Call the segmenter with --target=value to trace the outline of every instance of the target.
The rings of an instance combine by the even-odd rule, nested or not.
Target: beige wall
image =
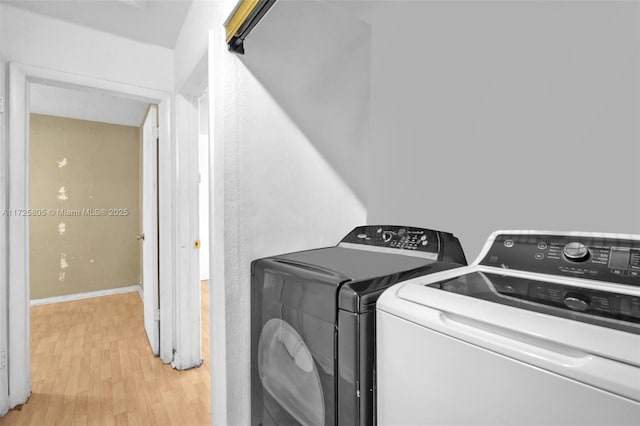
[[[140,259],[139,244],[135,239],[140,224],[139,190],[139,128],[36,114],[31,114],[30,206],[34,213],[47,213],[43,216],[33,216],[30,221],[31,267],[31,298],[35,299],[129,286],[140,282]],[[90,216],[84,209],[106,209],[107,215]]]

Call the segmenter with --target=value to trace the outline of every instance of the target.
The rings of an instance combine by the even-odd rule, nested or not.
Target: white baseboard
[[[144,291],[143,287],[139,284],[134,287],[137,287],[137,291],[143,303],[144,303]]]
[[[133,292],[138,292],[142,298],[142,287],[138,284],[130,286],[118,288],[95,291],[54,297],[38,299],[34,299],[30,301],[30,306],[38,306],[56,303],[59,303],[84,299]]]

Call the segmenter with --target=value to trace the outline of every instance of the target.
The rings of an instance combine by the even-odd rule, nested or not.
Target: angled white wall
[[[353,91],[340,92],[349,82],[360,91],[369,87],[368,26],[354,21],[356,30],[366,34],[346,34],[358,42],[356,58],[349,57],[348,49],[336,51],[333,31],[321,32],[319,26],[345,28],[346,21],[324,2],[278,2],[247,40],[247,54],[242,58],[228,52],[224,39],[223,23],[235,5],[235,1],[222,2],[195,2],[189,12],[176,48],[176,87],[182,87],[201,62],[207,50],[207,34],[210,29],[213,35],[210,62],[209,94],[212,100],[211,193],[211,320],[212,412],[214,425],[248,424],[250,417],[250,262],[256,258],[292,251],[336,244],[351,228],[366,221],[363,190],[367,158],[352,162],[353,170],[345,170],[344,161],[360,155],[363,141],[359,137],[335,143],[330,137],[333,124],[326,110],[301,107],[301,111],[293,112],[289,89],[273,82],[273,74],[287,67],[293,68],[306,60],[324,62],[329,68],[311,67],[299,82],[314,94],[328,89],[335,99],[322,99],[322,108],[335,106],[345,114],[340,118],[342,127],[352,122],[349,132],[368,132],[368,97],[359,95],[352,99]],[[272,29],[282,27],[292,11],[290,7],[300,7],[306,4],[322,16],[305,14],[300,24],[313,28],[313,37],[320,33],[320,41],[287,46]],[[350,79],[328,88],[326,83],[332,77]],[[314,121],[314,113],[323,111],[324,116]],[[339,64],[347,65],[339,71]]]
[[[169,91],[173,90],[173,51],[167,48],[141,43],[89,28],[48,17],[4,4],[0,16],[0,50],[8,61],[13,61],[45,68],[142,87]]]
[[[370,25],[323,1],[283,1],[275,6],[245,41],[245,54],[238,57],[242,62],[316,148],[321,156],[325,158],[364,205],[367,200],[366,185],[367,154],[369,138],[369,109],[371,42],[371,29]]]
[[[537,229],[640,233],[640,72],[640,50],[637,45],[640,28],[640,5],[635,2],[379,2],[372,15],[373,34],[372,87],[372,131],[369,174],[369,222],[404,223],[453,231],[461,240],[469,260],[473,260],[491,232],[498,229]]]

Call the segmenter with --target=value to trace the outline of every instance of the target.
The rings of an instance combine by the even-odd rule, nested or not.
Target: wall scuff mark
[[[59,194],[57,198],[62,201],[64,201],[68,199],[68,198],[66,195],[66,190],[64,186],[62,186],[58,191]]]
[[[66,255],[65,253],[61,253],[60,266],[61,269],[65,269],[69,267],[69,265],[66,260]]]
[[[66,255],[65,253],[61,253],[60,264],[60,268],[61,270],[59,274],[59,281],[64,281],[66,276],[66,271],[65,271],[69,266],[68,262],[66,260]]]

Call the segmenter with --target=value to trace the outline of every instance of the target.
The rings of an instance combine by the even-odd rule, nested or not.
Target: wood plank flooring
[[[183,371],[176,371],[151,353],[143,325],[143,306],[138,293],[129,293],[35,307],[31,307],[31,342],[32,394],[27,404],[8,413],[0,419],[0,426],[27,425],[176,425],[195,426],[211,424],[210,391],[208,283],[202,282],[202,305],[203,365],[199,368]]]

